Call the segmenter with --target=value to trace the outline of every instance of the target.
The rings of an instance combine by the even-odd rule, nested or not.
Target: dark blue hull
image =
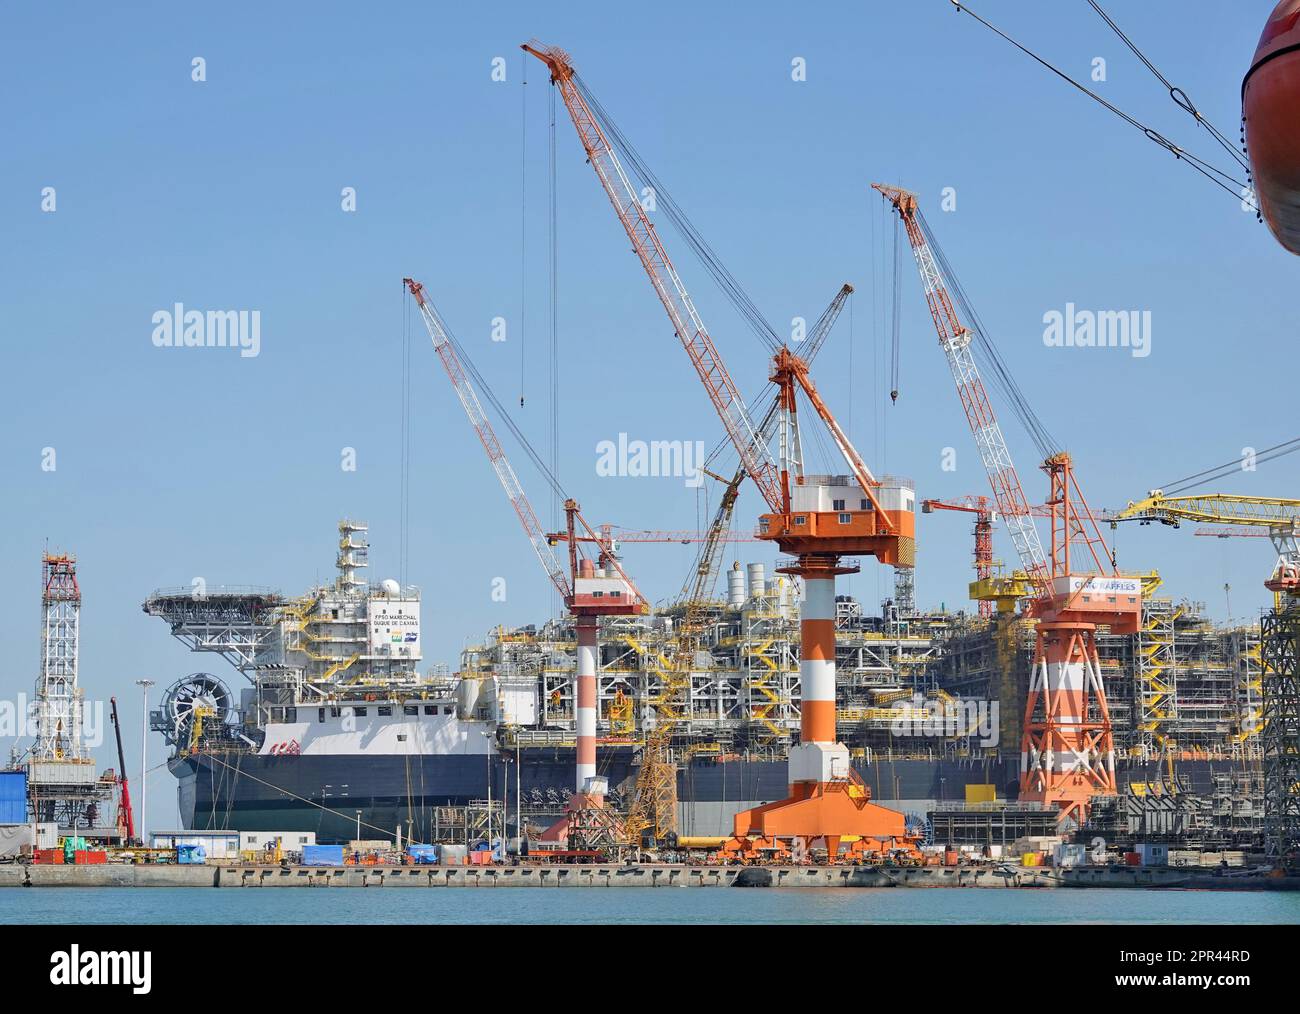
[[[416,840],[435,840],[444,829],[439,808],[464,806],[473,800],[505,800],[513,816],[517,792],[522,794],[524,812],[536,820],[559,815],[573,783],[573,752],[526,753],[517,774],[513,756],[328,756],[196,755],[172,759],[169,766],[178,779],[181,819],[186,828],[252,831],[314,831],[322,844],[357,838],[357,814],[360,810],[361,837],[395,838],[397,826]],[[689,834],[719,834],[728,832],[732,813],[786,796],[788,787],[784,760],[719,760],[697,758],[679,770],[678,787],[682,830]],[[1015,799],[1017,794],[1017,768],[1014,760],[881,760],[856,766],[877,802],[920,813],[931,804],[965,801],[967,785],[994,785],[998,798]],[[626,804],[634,784],[636,768],[630,750],[606,750],[599,771],[609,779],[613,805]],[[1227,762],[1180,762],[1178,772],[1192,791],[1209,792],[1213,774],[1230,770]],[[1160,778],[1159,764],[1149,768],[1125,767],[1119,772],[1119,783]]]

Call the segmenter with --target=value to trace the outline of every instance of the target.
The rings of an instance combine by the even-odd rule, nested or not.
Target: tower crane
[[[972,597],[977,599],[979,615],[984,618],[992,617],[994,609],[994,600],[980,596],[978,587],[987,587],[993,576],[994,564],[992,546],[992,531],[997,515],[989,499],[983,496],[968,496],[959,502],[930,499],[921,502],[922,513],[932,513],[938,510],[970,513],[975,515],[974,532],[975,543],[974,552],[974,568],[976,572],[976,582],[971,587]]]
[[[808,374],[807,359],[777,344],[769,377],[777,386],[775,413],[780,452],[774,459],[649,217],[612,141],[617,133],[578,77],[566,52],[530,42],[522,48],[548,66],[552,84],[559,90],[590,163],[722,422],[742,468],[758,488],[768,509],[759,519],[758,535],[797,559],[781,571],[803,578],[805,593],[801,630],[801,742],[789,749],[789,797],[737,814],[727,852],[749,854],[822,840],[833,863],[846,836],[854,853],[905,836],[904,815],[869,802],[871,793],[851,766],[848,749],[835,740],[835,576],[858,570],[840,563],[846,555],[868,554],[889,565],[914,566],[914,494],[909,484],[882,482],[873,475],[821,397]],[[815,476],[804,475],[797,403],[802,394],[828,431],[850,474]]]
[[[1037,621],[1035,660],[1025,710],[1021,749],[1020,798],[1058,807],[1058,823],[1082,823],[1093,795],[1116,793],[1113,734],[1094,634],[1101,624],[1118,634],[1135,633],[1141,620],[1142,580],[1118,573],[1095,516],[1088,508],[1068,453],[1056,451],[1041,466],[1049,476],[1050,554],[1045,552],[1007,444],[982,381],[971,347],[979,326],[921,214],[915,193],[880,183],[872,184],[902,219],[915,259],[931,316],[992,489],[994,502],[1012,539],[1031,592],[1028,611]],[[958,316],[953,294],[963,305],[967,319]]]
[[[1000,613],[1014,613],[1017,601],[1029,595],[1029,582],[1023,571],[1017,571],[1010,575],[994,574],[1002,565],[993,559],[992,540],[993,527],[998,519],[998,514],[990,498],[977,495],[967,495],[955,501],[929,499],[922,502],[921,507],[923,514],[938,511],[956,511],[975,515],[974,534],[975,538],[974,567],[977,577],[969,586],[969,596],[978,603],[979,615],[988,619],[995,612]],[[1052,507],[1032,504],[1029,511],[1035,517],[1051,517]]]
[[[598,629],[601,615],[640,615],[648,611],[647,602],[613,556],[603,556],[599,566],[579,555],[579,536],[599,543],[600,537],[582,516],[577,500],[565,498],[568,569],[560,564],[470,382],[453,338],[428,297],[422,284],[408,277],[403,280],[416,302],[437,353],[538,558],[565,605],[574,616],[577,636],[576,713],[576,773],[574,794],[570,797],[567,816],[571,847],[591,847],[593,834],[618,840],[622,830],[613,830],[604,803],[607,786],[597,775],[596,756]],[[554,487],[559,482],[548,475]]]

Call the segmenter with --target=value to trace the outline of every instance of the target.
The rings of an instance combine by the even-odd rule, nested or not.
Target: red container
[[[947,866],[954,866],[958,865],[959,857],[959,853],[956,851],[947,851],[944,855],[944,864]]]
[[[106,852],[93,850],[79,850],[74,853],[74,861],[76,865],[83,865],[106,864]]]
[[[1134,852],[1126,852],[1124,855],[1124,861],[1127,866],[1137,867],[1142,865],[1140,853]]]
[[[491,851],[485,850],[469,852],[468,857],[472,865],[479,865],[483,866],[490,865],[492,861],[492,855]]]
[[[61,849],[34,849],[32,856],[32,860],[34,864],[41,864],[45,865],[56,864],[64,864],[65,860],[63,850]]]

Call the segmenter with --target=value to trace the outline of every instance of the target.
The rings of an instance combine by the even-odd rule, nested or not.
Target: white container
[[[1067,868],[1088,865],[1089,857],[1087,846],[1080,844],[1060,843],[1054,849],[1054,864],[1059,868]]]
[[[239,851],[252,851],[265,850],[269,843],[273,846],[278,838],[282,850],[288,852],[301,852],[304,845],[317,845],[315,832],[301,831],[261,831],[257,832],[239,832]]]
[[[36,825],[35,847],[39,849],[50,849],[59,847],[59,826],[57,822],[43,822]]]

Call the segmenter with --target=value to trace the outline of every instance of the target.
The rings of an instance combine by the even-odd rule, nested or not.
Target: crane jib
[[[749,416],[745,403],[715,347],[711,337],[658,236],[624,168],[597,117],[576,86],[572,67],[563,53],[554,49],[542,50],[527,44],[524,49],[548,65],[592,166],[656,292],[667,313],[676,336],[686,350],[743,464],[771,509],[778,512],[784,508],[779,471],[766,445],[757,442],[758,428]]]

